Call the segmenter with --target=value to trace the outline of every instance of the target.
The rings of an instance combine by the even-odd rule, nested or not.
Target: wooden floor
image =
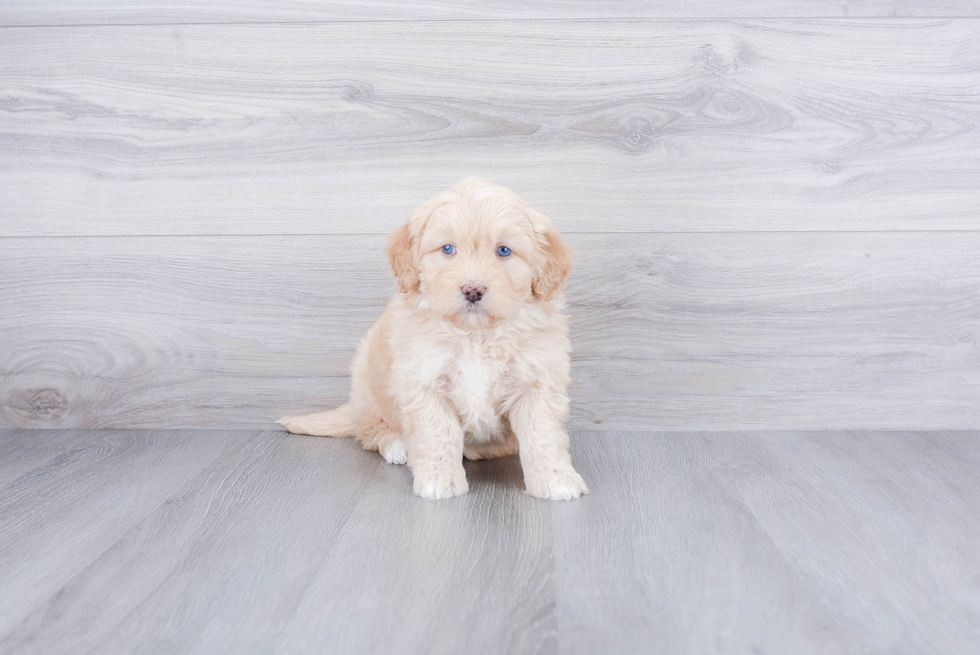
[[[293,436],[271,431],[0,431],[0,653],[170,652],[589,653],[796,653],[819,652],[968,653],[980,643],[980,432],[586,433],[573,435],[574,460],[593,491],[579,502],[544,502],[524,496],[517,458],[467,464],[472,493],[451,501],[421,501],[410,494],[410,471],[357,448],[353,441]]]

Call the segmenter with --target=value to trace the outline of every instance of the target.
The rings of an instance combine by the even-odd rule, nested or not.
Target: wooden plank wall
[[[338,404],[347,396],[347,365],[357,339],[378,315],[393,287],[381,253],[384,235],[431,194],[465,175],[478,174],[511,187],[558,223],[576,248],[578,265],[569,287],[574,345],[573,427],[577,429],[980,429],[980,7],[976,2],[578,2],[244,3],[11,0],[0,5],[0,427],[252,428],[269,426],[277,416]]]

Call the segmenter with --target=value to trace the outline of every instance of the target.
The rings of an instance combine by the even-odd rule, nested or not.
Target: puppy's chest
[[[452,359],[450,376],[449,395],[459,415],[463,429],[473,438],[481,441],[501,435],[502,430],[500,415],[500,408],[512,385],[507,360],[490,348],[473,347],[465,349]]]

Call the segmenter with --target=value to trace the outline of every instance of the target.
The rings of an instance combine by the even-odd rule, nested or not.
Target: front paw
[[[413,470],[415,495],[429,499],[443,499],[466,494],[469,489],[464,470],[460,463],[459,467],[433,468],[417,469]]]
[[[394,439],[389,443],[379,447],[379,451],[387,462],[391,464],[401,465],[407,463],[407,449],[404,439]]]
[[[580,475],[572,469],[561,471],[553,471],[537,472],[533,474],[525,474],[526,493],[538,498],[556,500],[567,500],[578,498],[582,495],[588,493],[588,489]]]

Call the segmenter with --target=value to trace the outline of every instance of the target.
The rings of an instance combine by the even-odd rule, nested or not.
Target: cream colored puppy
[[[390,463],[411,465],[415,494],[427,498],[449,498],[469,491],[462,460],[520,454],[527,493],[540,498],[571,499],[587,492],[586,484],[572,466],[564,423],[568,415],[569,343],[562,291],[572,268],[570,251],[549,219],[528,206],[511,190],[471,176],[419,206],[388,239],[387,254],[399,288],[382,317],[361,340],[351,367],[352,389],[350,403],[332,411],[280,419],[280,423],[293,433],[338,437],[357,436],[365,449],[378,450]]]

